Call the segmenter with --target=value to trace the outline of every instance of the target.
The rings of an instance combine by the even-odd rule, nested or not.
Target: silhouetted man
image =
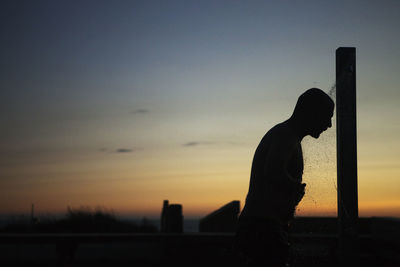
[[[322,132],[331,127],[331,119],[333,115],[334,103],[330,97],[320,89],[312,88],[301,95],[298,100],[293,113],[289,119],[275,126],[267,132],[256,149],[252,164],[250,183],[245,205],[240,215],[235,245],[241,255],[245,258],[246,266],[288,266],[289,247],[288,238],[288,227],[290,222],[294,217],[296,207],[303,197],[305,192],[305,185],[302,181],[303,165],[301,142],[304,137],[309,135],[317,139]]]

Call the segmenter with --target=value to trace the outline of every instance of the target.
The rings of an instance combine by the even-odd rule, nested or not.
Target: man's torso
[[[301,146],[300,142],[291,128],[284,122],[273,127],[263,138],[257,148],[253,159],[249,190],[246,200],[245,206],[240,217],[246,216],[259,217],[268,217],[277,218],[282,221],[286,221],[288,217],[293,216],[295,206],[290,204],[291,192],[276,186],[273,181],[282,177],[282,174],[271,171],[266,168],[266,164],[269,158],[274,155],[269,154],[271,146],[274,142],[288,142],[291,148],[289,158],[285,168],[293,180],[300,184],[302,180],[303,168],[303,159]]]

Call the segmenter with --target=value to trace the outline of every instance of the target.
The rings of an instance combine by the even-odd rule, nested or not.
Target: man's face
[[[333,114],[334,107],[331,107],[314,114],[311,128],[310,135],[315,138],[319,138],[320,134],[325,131],[332,126],[332,122],[331,121]]]

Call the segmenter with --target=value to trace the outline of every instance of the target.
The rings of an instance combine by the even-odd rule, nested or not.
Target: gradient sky
[[[252,158],[259,141],[268,129],[291,115],[298,96],[310,87],[318,87],[328,92],[335,80],[335,49],[341,46],[355,46],[357,50],[357,83],[359,195],[359,209],[362,216],[400,216],[400,104],[400,33],[400,1],[1,1],[0,6],[0,86],[1,90],[0,137],[0,213],[28,213],[32,202],[38,212],[64,212],[66,207],[99,206],[121,213],[151,216],[159,216],[164,198],[183,205],[184,216],[201,216],[232,200],[241,200],[242,207],[247,192]],[[305,160],[304,180],[307,184],[307,194],[297,212],[301,215],[336,215],[335,131],[334,127],[317,139],[307,138],[303,141]]]

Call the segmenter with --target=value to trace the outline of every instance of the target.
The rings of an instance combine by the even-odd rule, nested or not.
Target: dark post
[[[357,178],[357,141],[356,118],[356,49],[353,47],[341,47],[336,50],[336,101],[337,137],[337,175],[338,209],[339,259],[339,266],[359,266],[358,218],[358,201]]]
[[[167,212],[169,204],[169,202],[168,200],[164,200],[163,202],[162,213],[161,212],[160,232],[166,232],[166,228]]]
[[[33,225],[34,221],[34,205],[32,202],[31,209],[31,222]]]

